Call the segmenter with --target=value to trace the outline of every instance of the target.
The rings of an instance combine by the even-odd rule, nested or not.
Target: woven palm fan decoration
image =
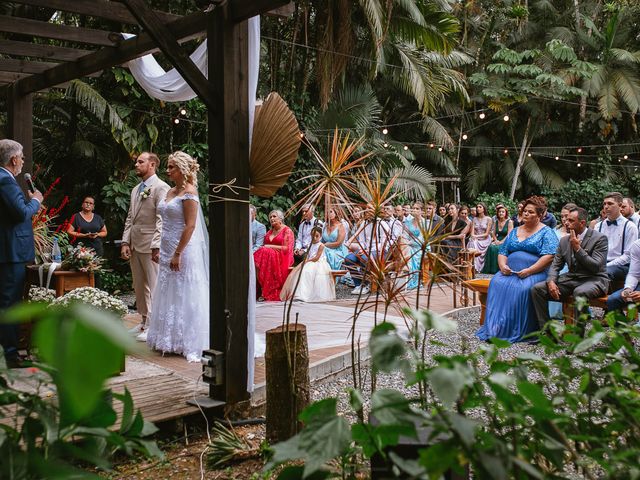
[[[285,101],[276,93],[272,91],[257,112],[255,116],[250,157],[250,193],[262,197],[272,197],[280,187],[284,185],[291,173],[297,157],[301,141],[301,136],[297,120]]]

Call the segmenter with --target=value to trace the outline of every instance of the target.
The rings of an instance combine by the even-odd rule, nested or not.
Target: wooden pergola
[[[249,197],[248,52],[248,18],[268,12],[288,4],[289,0],[212,0],[204,4],[201,10],[181,16],[150,8],[144,0],[13,0],[13,3],[72,13],[136,27],[139,31],[137,36],[125,40],[119,32],[88,28],[22,17],[0,15],[0,84],[6,91],[8,121],[6,134],[24,146],[26,172],[32,170],[32,105],[35,92],[65,84],[74,79],[91,75],[153,52],[162,52],[198,95],[208,109],[209,182],[220,185],[234,179],[240,193],[229,201],[212,204],[210,209],[211,265],[211,295],[210,348],[223,352],[224,372],[221,384],[210,387],[212,405],[236,405],[248,400],[247,383],[247,301],[249,266],[249,227],[247,203]],[[208,44],[208,79],[195,66],[181,46],[185,41],[205,36]]]

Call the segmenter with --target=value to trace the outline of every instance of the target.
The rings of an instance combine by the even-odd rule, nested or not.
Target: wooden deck
[[[148,420],[160,422],[198,413],[198,408],[186,404],[187,400],[198,395],[207,395],[207,386],[198,381],[203,367],[197,363],[189,363],[180,355],[162,355],[149,349],[145,344],[140,343],[141,351],[127,358],[127,371],[111,383],[115,391],[123,391],[125,386],[130,390],[136,406]],[[355,298],[321,304],[295,303],[292,310],[291,321],[295,321],[295,314],[298,313],[299,322],[307,325],[309,342],[310,374],[312,381],[332,375],[345,368],[350,361],[351,343],[349,334],[355,302]],[[267,330],[282,323],[284,305],[279,302],[258,303],[256,318],[257,343]],[[431,298],[431,310],[441,314],[453,309],[452,290],[446,287],[442,289],[434,288]],[[264,400],[265,364],[263,355],[255,358],[254,391],[251,398],[254,404]],[[361,345],[365,345],[374,320],[374,303],[370,302],[365,311],[359,318],[356,330]],[[401,328],[404,322],[400,316],[402,307],[407,306],[415,307],[416,293],[408,294],[403,305],[390,305],[389,319]],[[131,327],[139,321],[139,316],[134,314],[125,318],[125,327]],[[426,296],[423,291],[420,308],[426,308]]]

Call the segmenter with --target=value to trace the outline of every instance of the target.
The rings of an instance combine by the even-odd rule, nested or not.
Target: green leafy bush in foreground
[[[33,342],[43,363],[31,369],[7,370],[4,358],[0,357],[0,410],[3,419],[0,425],[0,479],[79,478],[100,478],[78,468],[81,464],[106,469],[110,468],[110,457],[118,451],[128,455],[139,452],[147,456],[163,456],[154,441],[146,438],[157,430],[154,425],[145,421],[139,411],[135,411],[131,395],[125,390],[124,394],[116,394],[104,389],[106,380],[119,369],[125,352],[135,349],[134,342],[113,315],[78,304],[67,307],[48,308],[41,304],[25,304],[6,313],[0,321],[11,322],[35,319]],[[121,419],[119,425],[112,404],[112,398],[123,403]]]
[[[449,469],[464,474],[468,468],[476,479],[516,479],[566,478],[571,473],[583,478],[640,478],[640,357],[631,343],[640,336],[640,329],[629,325],[621,315],[608,314],[606,329],[596,320],[585,339],[576,329],[559,324],[551,324],[552,335],[539,337],[545,352],[544,357],[527,352],[510,359],[500,353],[509,344],[499,340],[482,346],[477,351],[434,358],[435,362],[427,363],[421,351],[405,341],[391,324],[381,323],[374,330],[369,344],[374,372],[401,373],[407,385],[421,384],[425,395],[410,399],[397,390],[377,390],[371,396],[370,413],[378,422],[364,422],[362,394],[351,391],[351,407],[360,420],[350,424],[345,417],[337,413],[337,399],[326,399],[315,403],[300,415],[306,426],[298,435],[274,446],[268,468],[300,458],[304,463],[285,467],[278,478],[354,478],[353,459],[368,459],[378,453],[394,471],[408,478],[439,479]],[[403,459],[387,448],[397,444],[400,435],[417,438],[417,427],[427,429],[429,441],[415,458]],[[425,329],[456,330],[455,322],[435,317],[427,311],[413,314],[416,321],[413,334],[422,340]]]

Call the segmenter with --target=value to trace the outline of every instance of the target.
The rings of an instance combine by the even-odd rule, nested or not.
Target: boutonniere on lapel
[[[147,187],[147,188],[143,190],[140,194],[141,199],[145,199],[149,197],[151,192],[151,187]]]

